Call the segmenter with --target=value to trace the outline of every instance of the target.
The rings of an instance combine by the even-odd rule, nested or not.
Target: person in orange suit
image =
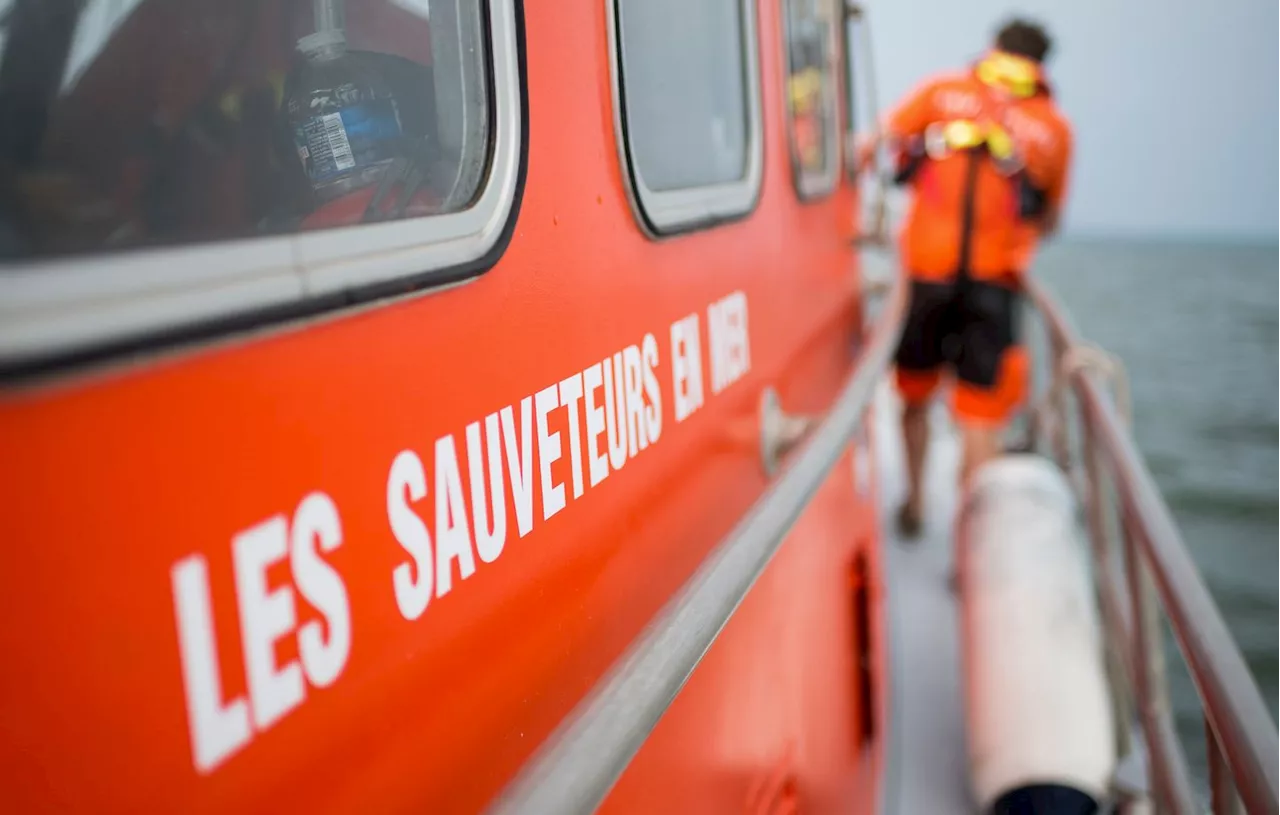
[[[1040,238],[1056,229],[1063,203],[1072,148],[1072,129],[1056,105],[1042,66],[1052,43],[1041,26],[1015,19],[1001,27],[990,50],[966,70],[929,79],[908,95],[885,119],[880,137],[859,139],[859,160],[868,163],[883,139],[896,160],[895,182],[910,186],[911,205],[900,239],[901,266],[910,279],[910,304],[905,329],[896,354],[896,380],[904,405],[902,420],[908,467],[909,493],[898,513],[899,528],[910,537],[918,532],[922,516],[921,478],[928,445],[927,407],[945,371],[954,377],[953,410],[963,437],[962,485],[978,467],[1000,453],[1003,428],[1025,398],[1028,387],[1028,357],[1017,339],[1021,284]]]

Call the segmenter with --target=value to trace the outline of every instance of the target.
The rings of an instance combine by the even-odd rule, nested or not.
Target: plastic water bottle
[[[403,148],[403,130],[397,103],[388,84],[369,63],[348,52],[343,29],[323,29],[298,40],[300,63],[285,82],[284,104],[293,144],[312,190],[316,206],[377,182]]]

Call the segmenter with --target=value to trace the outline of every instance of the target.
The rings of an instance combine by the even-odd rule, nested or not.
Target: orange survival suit
[[[907,404],[924,402],[936,388],[943,365],[952,368],[957,378],[954,409],[961,420],[1003,423],[1026,395],[1027,375],[1025,354],[1016,341],[1018,290],[1042,234],[1054,227],[1064,198],[1071,151],[1071,128],[1059,112],[1037,63],[995,50],[968,71],[932,78],[913,91],[887,118],[886,132],[898,149],[898,182],[908,184],[914,194],[900,240],[901,263],[912,278],[912,305],[896,360],[899,387]]]

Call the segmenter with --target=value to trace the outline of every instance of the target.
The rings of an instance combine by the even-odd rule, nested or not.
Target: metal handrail
[[[1127,546],[1138,556],[1129,559],[1133,613],[1126,639],[1135,649],[1126,661],[1132,685],[1141,691],[1146,682],[1147,664],[1160,645],[1156,626],[1144,626],[1141,596],[1148,572],[1204,707],[1211,769],[1224,762],[1240,798],[1251,814],[1277,812],[1279,755],[1277,730],[1241,654],[1188,551],[1168,507],[1105,391],[1088,370],[1080,369],[1067,373],[1079,406],[1090,448],[1085,454],[1104,460],[1124,513]],[[1178,812],[1188,811],[1186,769],[1175,764],[1170,748],[1170,725],[1138,698],[1142,724],[1151,749],[1157,792],[1168,809]],[[1062,350],[1079,346],[1080,339],[1070,320],[1043,284],[1028,279],[1026,290],[1047,325],[1053,347]],[[1221,788],[1224,781],[1219,770],[1214,781],[1214,812],[1230,811],[1231,805]],[[1104,593],[1116,591],[1117,582],[1104,579],[1099,586]],[[1114,595],[1106,605],[1119,606]]]
[[[799,446],[782,471],[738,525],[721,542],[614,667],[526,765],[490,808],[495,815],[563,815],[592,812],[598,807],[672,702],[782,543],[786,535],[832,470],[860,425],[901,333],[906,301],[905,285],[901,279],[893,286],[853,370],[828,414]]]

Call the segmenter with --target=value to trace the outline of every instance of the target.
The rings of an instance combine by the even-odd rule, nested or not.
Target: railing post
[[[1121,757],[1128,755],[1132,749],[1130,728],[1133,721],[1132,695],[1124,665],[1124,654],[1126,629],[1119,613],[1120,609],[1115,594],[1116,584],[1112,567],[1112,542],[1108,521],[1110,498],[1104,484],[1100,455],[1094,444],[1094,432],[1086,420],[1082,426],[1087,483],[1086,506],[1096,591],[1102,613],[1106,652],[1106,670],[1116,728],[1116,756]]]
[[[1049,400],[1053,384],[1052,374],[1041,392],[1036,389],[1034,375],[1031,379],[1032,387],[1031,409],[1029,413],[1027,427],[1027,446],[1029,450],[1043,452],[1049,440],[1046,433],[1046,414],[1050,407]],[[1039,315],[1039,325],[1048,356],[1047,365],[1048,370],[1053,371],[1057,364],[1056,354],[1058,345],[1055,340],[1051,327],[1043,315]],[[1033,370],[1037,370],[1039,366],[1033,366]]]
[[[1211,722],[1206,717],[1204,722],[1212,808],[1213,815],[1244,815],[1244,809]]]
[[[1132,632],[1132,662],[1135,667],[1135,698],[1147,735],[1153,785],[1159,811],[1190,815],[1196,811],[1195,796],[1189,782],[1189,776],[1172,724],[1166,678],[1159,608],[1155,587],[1127,517],[1122,525],[1131,608]]]
[[[1160,745],[1154,743],[1152,723],[1157,720],[1162,707],[1152,696],[1153,680],[1151,635],[1153,627],[1158,638],[1158,626],[1150,625],[1149,602],[1144,602],[1144,595],[1149,595],[1149,582],[1126,519],[1122,519],[1121,528],[1129,591],[1131,628],[1130,663],[1134,667],[1133,692],[1144,722],[1144,729],[1148,735],[1153,792],[1161,810],[1172,809],[1168,788],[1169,774],[1159,753]]]
[[[1059,466],[1069,477],[1071,476],[1069,438],[1067,427],[1067,384],[1062,378],[1064,374],[1062,367],[1066,349],[1060,339],[1056,337],[1052,340],[1053,376],[1050,387],[1051,412],[1054,418],[1051,426],[1053,455]]]

